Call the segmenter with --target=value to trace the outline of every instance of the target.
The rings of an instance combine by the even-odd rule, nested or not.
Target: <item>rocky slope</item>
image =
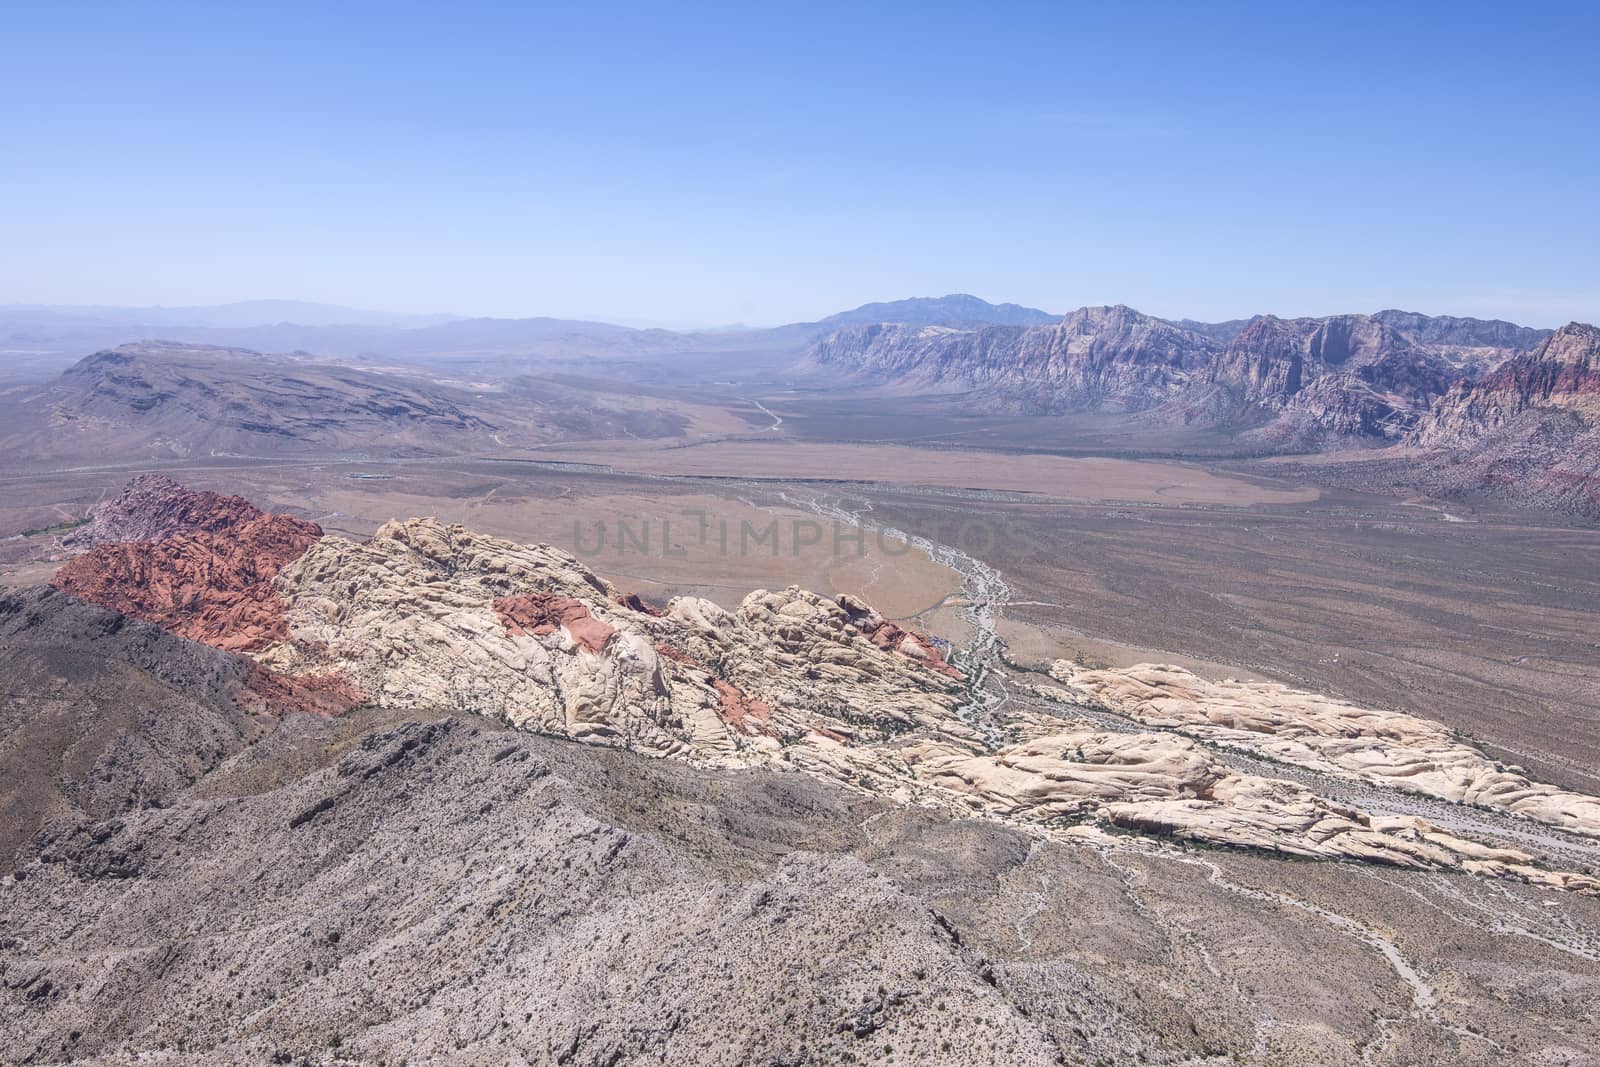
[[[887,1046],[916,1062],[955,1063],[975,1053],[1013,1063],[1052,1064],[1055,1044],[998,989],[992,966],[949,934],[926,908],[857,858],[800,852],[735,873],[669,837],[630,831],[595,811],[601,783],[574,784],[537,747],[459,720],[375,734],[324,769],[265,794],[194,803],[135,819],[60,832],[40,842],[26,884],[4,887],[6,987],[0,996],[6,1062],[162,1049],[184,1062],[378,1062],[681,1063],[839,1061]],[[620,768],[644,799],[683,804],[653,771]],[[838,797],[801,795],[790,802],[845,814]],[[796,817],[768,801],[768,834]],[[100,945],[162,946],[120,950],[116,962],[101,962]],[[233,930],[227,938],[196,937],[201,930]],[[41,961],[18,959],[22,940]],[[729,821],[755,821],[734,808]]]
[[[17,850],[45,823],[62,818],[107,818],[130,810],[164,803],[286,716],[294,713],[339,714],[351,705],[296,680],[279,677],[250,660],[178,638],[160,628],[50,590],[0,594],[0,675],[6,682],[0,706],[0,870],[7,870]]]
[[[220,647],[246,650],[277,675],[393,709],[468,711],[514,727],[725,768],[781,767],[883,793],[905,802],[1021,820],[1045,833],[1063,818],[1303,856],[1366,859],[1398,866],[1469,870],[1587,891],[1600,891],[1596,879],[1537,866],[1533,854],[1459,838],[1417,819],[1383,819],[1319,796],[1307,786],[1239,771],[1176,733],[1184,725],[1123,712],[1132,722],[1168,728],[1107,735],[1093,723],[1017,707],[1001,723],[976,721],[980,703],[927,636],[899,627],[846,595],[833,600],[795,589],[754,592],[732,613],[697,597],[678,597],[659,611],[621,594],[566,553],[543,546],[524,546],[426,518],[391,522],[365,543],[325,535],[284,516],[262,516],[231,532],[226,546],[202,532],[149,543],[103,544],[62,570],[57,587],[143,616]],[[1411,734],[1394,739],[1391,766],[1448,763],[1447,775],[1481,757],[1464,747],[1449,748],[1419,720]],[[1600,835],[1600,810],[1589,799],[1548,791],[1506,809],[1535,819],[1564,808],[1564,829]],[[1486,781],[1474,791],[1447,799],[1485,803],[1538,791],[1537,786]],[[1313,704],[1294,704],[1290,720],[1313,723]]]
[[[1439,454],[1430,462],[1430,474],[1448,488],[1467,491],[1490,490],[1521,502],[1589,514],[1600,514],[1600,328],[1575,322],[1557,331],[1531,353],[1508,360],[1476,382],[1463,382],[1443,396],[1407,437],[1408,444]]]
[[[343,721],[302,717],[285,722],[160,808],[52,826],[28,850],[18,878],[0,880],[0,1060],[14,1062],[685,1064],[997,1063],[1566,1063],[1592,1067],[1594,985],[1600,970],[1576,941],[1595,921],[1581,912],[1554,918],[1530,890],[1469,879],[1395,885],[1317,864],[1353,892],[1319,888],[1309,866],[1141,848],[1137,838],[1057,844],[996,823],[898,806],[800,774],[718,771],[506,730],[470,716],[379,727],[342,739]],[[1481,930],[1429,907],[1447,891],[1530,935]]]
[[[897,388],[975,390],[975,402],[992,409],[1038,412],[1155,410],[1166,420],[1250,429],[1253,448],[1311,448],[1330,441],[1395,440],[1454,383],[1537,343],[1545,334],[1501,322],[1434,318],[1402,312],[1286,320],[1269,315],[1228,324],[1171,323],[1120,306],[1081,309],[1050,325],[972,329],[863,325],[843,330],[817,343],[807,365],[894,383]]]

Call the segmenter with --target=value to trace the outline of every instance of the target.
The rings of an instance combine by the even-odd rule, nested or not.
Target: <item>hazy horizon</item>
[[[255,297],[212,304],[141,305],[0,303],[0,311],[35,310],[49,312],[140,312],[211,311],[259,305],[294,305],[355,313],[364,316],[420,320],[405,326],[418,327],[435,324],[426,320],[455,321],[478,318],[513,320],[546,319],[678,332],[705,332],[770,329],[790,325],[798,325],[870,305],[922,299],[932,300],[972,295],[993,305],[1014,304],[1018,301],[963,292],[884,297],[864,300],[847,307],[836,308],[814,319],[756,323],[676,323],[636,319],[623,315],[530,313],[526,314],[473,316],[442,309],[397,309],[393,307],[358,307],[330,302],[278,297]],[[1233,319],[1243,320],[1259,315],[1272,315],[1283,319],[1324,317],[1342,314],[1370,314],[1393,310],[1442,317],[1496,319],[1531,328],[1552,330],[1576,320],[1544,321],[1464,314],[1445,309],[1390,306],[1348,309],[1317,314],[1288,313],[1267,307]],[[1169,321],[1224,322],[1228,320],[1167,313],[1121,301],[1109,302],[1133,307],[1135,311]],[[329,319],[319,323],[264,317],[250,320],[251,325],[270,325],[282,322],[299,325],[375,325],[370,322]],[[1078,303],[1060,307],[1030,308],[1062,316],[1085,307],[1106,305]]]
[[[39,6],[13,13],[3,87],[16,102],[0,120],[11,158],[0,176],[0,238],[11,252],[0,272],[0,303],[182,307],[284,297],[402,313],[571,318],[675,328],[810,321],[865,302],[965,292],[1052,311],[1121,302],[1162,317],[1219,321],[1268,311],[1289,317],[1396,308],[1551,326],[1600,319],[1600,220],[1591,192],[1600,73],[1564,49],[1600,30],[1595,9],[1553,3],[1515,14],[1450,5],[1310,11],[1165,9],[1126,13],[1023,4],[980,18],[947,9],[810,7],[801,12],[637,9],[600,18],[571,11],[472,11],[407,19],[388,6],[258,11],[104,8],[91,17]]]

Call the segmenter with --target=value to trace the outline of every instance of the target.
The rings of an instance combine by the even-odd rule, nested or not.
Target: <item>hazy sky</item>
[[[59,3],[19,0],[0,28],[0,302],[186,304],[281,296],[398,310],[593,317],[677,325],[804,320],[866,301],[963,291],[1060,310],[1121,301],[1159,315],[1217,319],[1261,311],[1313,314],[1386,307],[1503,317],[1538,325],[1600,318],[1600,80],[1597,5],[904,5],[532,6]]]

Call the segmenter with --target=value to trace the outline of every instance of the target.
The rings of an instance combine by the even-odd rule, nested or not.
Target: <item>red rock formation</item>
[[[885,619],[879,621],[864,633],[878,647],[899,653],[920,662],[929,669],[956,679],[964,678],[962,672],[947,662],[933,639],[925,633],[914,628],[905,628]]]
[[[63,592],[157,624],[182,636],[232,651],[245,651],[287,638],[286,605],[271,584],[279,569],[296,559],[323,534],[316,524],[284,515],[268,515],[257,511],[255,516],[232,522],[226,529],[175,536],[164,540],[101,544],[58,570],[51,584]],[[235,498],[216,497],[231,512]]]
[[[222,532],[265,514],[240,496],[224,496],[210,491],[193,491],[162,475],[146,474],[133,478],[117,497],[96,507],[89,523],[63,538],[66,547],[86,549],[108,542],[159,541],[170,537],[205,532]]]
[[[299,676],[286,675],[256,664],[244,686],[248,693],[264,702],[265,709],[276,714],[306,713],[327,717],[336,717],[366,702],[368,696],[338,672]]]
[[[595,653],[602,651],[616,631],[609,625],[591,615],[587,606],[575,598],[542,593],[526,596],[497,598],[493,606],[507,632],[514,636],[525,634],[544,636],[563,628],[580,647]]]
[[[1519,504],[1568,511],[1593,517],[1600,514],[1600,328],[1575,322],[1555,332],[1535,352],[1508,360],[1478,381],[1461,385],[1439,401],[1407,441],[1435,454],[1418,464],[1430,491],[1448,493],[1486,491]]]
[[[771,706],[760,700],[750,697],[729,682],[713,676],[711,680],[720,700],[719,712],[723,720],[733,727],[747,733],[766,732],[762,725],[771,717]]]
[[[1428,447],[1471,447],[1490,434],[1511,427],[1529,413],[1569,411],[1592,425],[1600,422],[1600,328],[1574,322],[1552,334],[1540,348],[1527,355],[1510,359],[1475,383],[1464,383],[1439,403],[1413,436],[1413,442]]]

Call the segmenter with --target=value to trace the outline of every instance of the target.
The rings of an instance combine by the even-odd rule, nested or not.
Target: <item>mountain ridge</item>
[[[471,357],[518,357],[544,359],[668,359],[696,353],[788,353],[791,359],[834,332],[850,326],[891,323],[959,328],[1047,326],[1063,316],[1013,303],[996,304],[960,293],[864,304],[814,320],[774,326],[684,330],[630,327],[599,320],[545,316],[502,317],[378,312],[301,301],[261,300],[225,305],[150,309],[63,305],[0,305],[0,350],[19,366],[58,366],[62,358],[160,337],[183,343],[282,352],[301,351],[329,358],[443,360]],[[1412,319],[1426,319],[1435,335],[1427,343],[1442,346],[1454,336],[1462,361],[1480,363],[1513,342],[1527,346],[1547,332],[1497,320],[1481,320],[1385,310],[1371,317],[1401,328]],[[1210,323],[1186,319],[1165,321],[1226,346],[1252,319]]]
[[[1164,320],[1121,305],[1081,308],[1048,325],[960,330],[847,328],[818,341],[802,363],[893,385],[964,387],[986,391],[979,401],[1037,412],[1092,410],[1144,411],[1168,407],[1175,420],[1250,423],[1249,412],[1278,424],[1263,435],[1277,434],[1286,443],[1317,434],[1347,438],[1397,439],[1452,385],[1522,351],[1517,345],[1542,341],[1549,334],[1499,321],[1427,317],[1401,311],[1287,319],[1267,314],[1220,326]],[[1110,385],[1103,379],[1108,368],[1115,370]]]

